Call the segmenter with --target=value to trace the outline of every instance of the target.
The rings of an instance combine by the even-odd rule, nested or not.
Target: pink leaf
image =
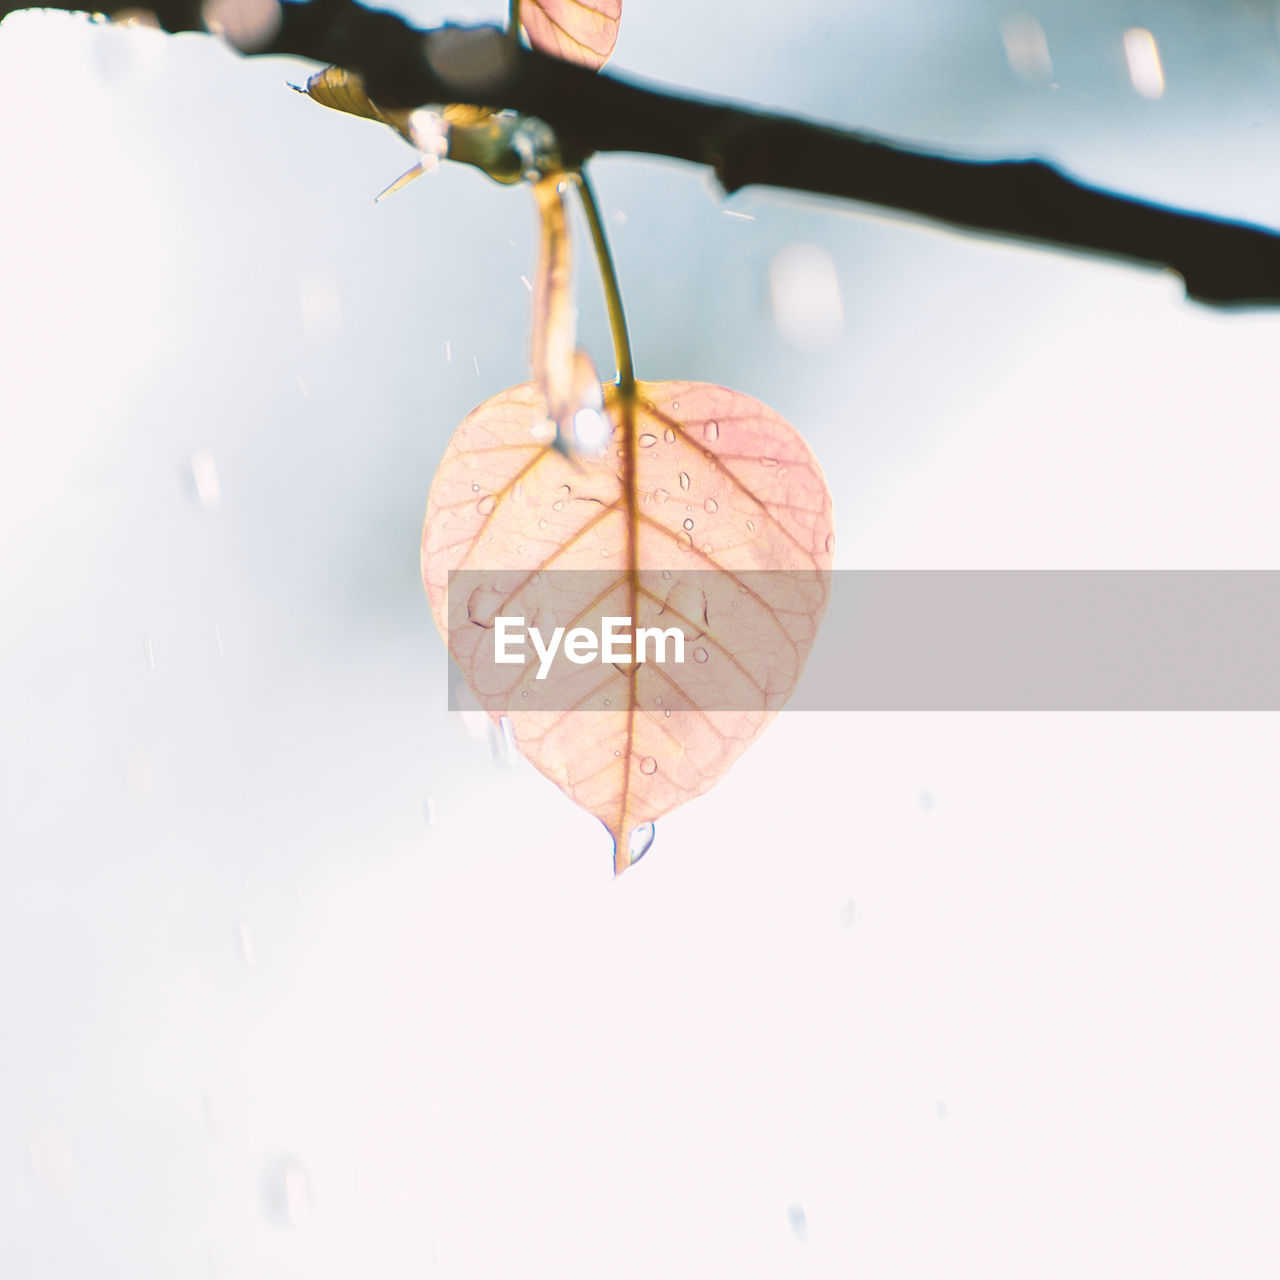
[[[480,704],[495,718],[506,715],[523,754],[570,797],[601,819],[615,840],[615,870],[628,866],[628,833],[709,789],[751,743],[793,691],[826,607],[833,540],[831,499],[817,462],[795,429],[769,408],[745,395],[705,383],[639,383],[631,402],[612,384],[603,389],[612,436],[604,456],[567,458],[553,447],[545,398],[531,382],[510,388],[480,405],[458,426],[432,484],[422,547],[422,575],[436,620]],[[610,615],[629,619],[633,627],[677,625],[690,643],[684,666],[629,662],[569,668],[538,686],[534,666],[494,666],[494,620],[515,612],[532,621],[542,613],[590,626]],[[449,599],[450,570],[477,571],[463,598]]]
[[[521,6],[521,21],[534,48],[596,70],[608,60],[616,43],[623,0],[524,0]]]

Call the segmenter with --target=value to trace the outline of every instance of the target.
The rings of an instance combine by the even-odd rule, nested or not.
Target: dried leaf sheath
[[[331,66],[309,77],[304,91],[316,102],[331,109],[384,123],[397,131],[409,142],[414,142],[408,127],[409,111],[382,110],[368,97],[360,77],[339,66]]]
[[[574,447],[574,420],[580,409],[599,409],[602,403],[597,372],[589,354],[576,346],[576,312],[573,304],[571,249],[564,199],[565,175],[556,173],[532,184],[539,211],[540,240],[538,262],[535,275],[530,359],[533,378],[542,391],[548,407],[548,416],[556,425],[561,450],[569,453]]]
[[[572,280],[570,245],[563,194],[563,176],[556,174],[544,178],[532,185],[539,212],[539,249],[534,286],[530,360],[533,379],[543,390],[551,418],[565,430],[571,426],[572,411],[566,414],[575,343],[575,328],[571,290]]]

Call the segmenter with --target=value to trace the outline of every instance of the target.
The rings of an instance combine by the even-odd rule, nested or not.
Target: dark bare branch
[[[517,45],[495,27],[416,29],[397,16],[346,0],[285,1],[273,32],[242,53],[289,54],[343,66],[361,76],[372,99],[386,109],[452,102],[505,107],[539,118],[554,127],[566,156],[576,161],[596,152],[643,152],[711,166],[729,193],[754,183],[843,198],[920,215],[950,226],[1172,269],[1182,277],[1191,298],[1221,306],[1280,306],[1280,236],[1269,229],[1131,199],[1079,183],[1037,161],[972,161],[932,154],[860,133],[643,86],[576,66]],[[150,6],[167,31],[205,31],[207,6],[191,0],[155,0]],[[23,6],[0,3],[0,17]]]

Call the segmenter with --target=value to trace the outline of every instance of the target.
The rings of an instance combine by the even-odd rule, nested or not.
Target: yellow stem
[[[578,188],[591,234],[606,300],[618,372],[618,384],[624,403],[634,399],[635,378],[628,330],[619,285],[609,245],[591,185],[582,170],[575,170],[572,175]]]

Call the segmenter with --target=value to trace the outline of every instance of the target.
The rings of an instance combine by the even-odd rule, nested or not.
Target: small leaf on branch
[[[521,21],[534,48],[593,69],[598,69],[608,60],[616,44],[623,0],[522,0]]]
[[[408,141],[413,142],[408,123],[411,111],[383,111],[368,96],[360,77],[339,66],[330,66],[310,77],[303,92],[322,105],[335,110],[384,123],[396,130]]]
[[[301,91],[328,108],[383,123],[394,129],[421,153],[424,158],[379,194],[377,201],[387,197],[445,158],[479,168],[496,181],[508,185],[522,182],[532,174],[545,173],[560,166],[556,136],[544,122],[512,112],[460,104],[446,104],[434,109],[423,106],[410,110],[384,109],[369,98],[360,77],[342,67],[331,66],[312,76]]]

